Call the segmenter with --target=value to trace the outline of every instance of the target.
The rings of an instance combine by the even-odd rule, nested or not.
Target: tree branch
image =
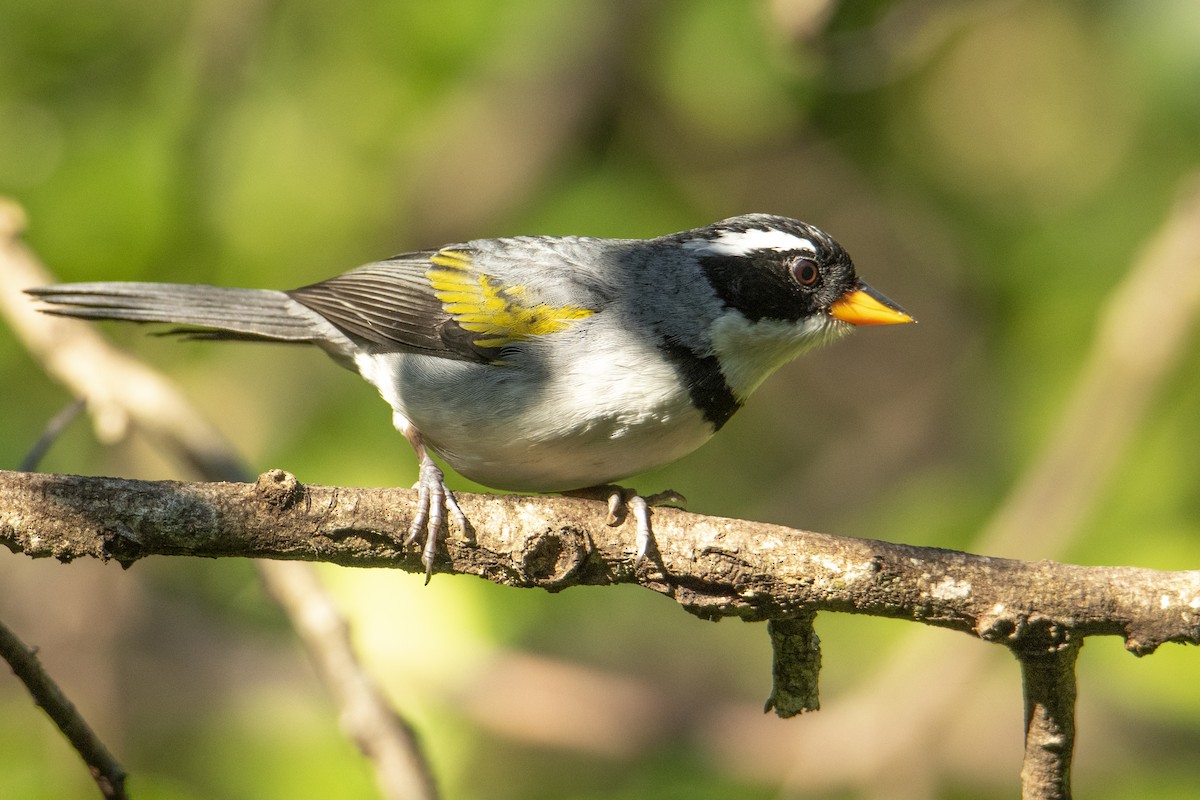
[[[57,725],[86,764],[103,797],[113,800],[125,800],[127,796],[124,785],[126,773],[76,708],[41,666],[35,651],[26,646],[7,626],[0,624],[0,657],[9,663],[13,671],[26,687],[36,702]]]
[[[779,717],[786,718],[802,713],[819,709],[818,681],[821,664],[820,640],[815,631],[815,612],[809,611],[789,619],[769,620],[767,626],[773,649],[773,689],[764,707],[764,713],[774,710]]]
[[[1149,653],[1164,641],[1198,642],[1197,573],[1075,566],[986,558],[948,551],[837,537],[663,510],[655,511],[659,564],[633,572],[629,532],[603,526],[604,511],[582,500],[464,495],[464,506],[480,534],[473,543],[450,537],[446,556],[455,570],[476,573],[499,583],[557,590],[576,584],[636,582],[673,597],[690,612],[709,619],[724,616],[771,620],[777,684],[769,702],[782,715],[816,707],[815,678],[819,655],[809,622],[820,608],[907,619],[963,631],[1010,646],[1023,661],[1029,717],[1025,779],[1029,796],[1067,796],[1073,714],[1075,653],[1086,635],[1120,635],[1134,654]],[[418,558],[397,545],[392,534],[406,529],[411,495],[403,491],[300,487],[290,476],[275,471],[255,484],[156,484],[65,476],[28,476],[44,482],[22,485],[0,472],[0,540],[16,551],[70,559],[84,554],[129,563],[151,554],[234,555],[420,569]],[[1195,316],[1198,282],[1163,282],[1163,275],[1140,267],[1113,305],[1123,319],[1140,318],[1163,330],[1136,381],[1109,366],[1130,361],[1124,342],[1138,337],[1100,335],[1089,376],[1105,376],[1142,389],[1135,397],[1144,401],[1166,372]],[[1078,459],[1078,446],[1050,450],[1049,469],[1024,486],[1051,490],[1018,492],[1029,517],[1002,514],[994,529],[1026,532],[1041,528],[1060,536],[1073,527],[1097,478],[1111,463],[1131,425],[1095,426],[1096,413],[1067,414],[1078,422],[1063,441],[1100,441],[1105,458]],[[1188,275],[1196,254],[1193,216],[1179,210],[1146,264],[1165,264]],[[96,349],[66,350],[54,335],[27,340],[58,376],[93,376]],[[1108,419],[1138,418],[1146,402],[1115,404],[1101,381],[1084,381],[1083,398],[1097,398]],[[103,394],[88,393],[102,433],[123,432],[129,411]],[[1176,285],[1174,314],[1133,314],[1130,309],[1158,306],[1160,286]],[[1093,466],[1062,491],[1060,452]],[[170,432],[177,422],[170,419],[140,426]],[[215,453],[206,472],[226,469]],[[53,506],[39,518],[34,500]],[[1180,204],[1189,211],[1198,195]],[[1049,511],[1066,509],[1067,520]],[[198,434],[193,445],[212,439]]]
[[[259,560],[258,567],[268,590],[287,614],[339,709],[342,728],[373,764],[381,797],[408,800],[434,800],[439,796],[434,778],[418,744],[416,732],[388,705],[381,690],[359,663],[350,639],[350,626],[327,594],[313,568],[306,564]]]
[[[1081,530],[1145,420],[1192,344],[1200,317],[1200,172],[1182,177],[1178,200],[1098,308],[1096,328],[1068,397],[1038,451],[971,546],[977,551],[1054,559]],[[821,746],[856,747],[865,754],[858,760],[826,760],[819,771],[798,760],[786,775],[788,790],[802,794],[835,785],[858,786],[875,782],[879,796],[895,796],[895,773],[922,763],[933,769],[925,754],[929,737],[943,731],[951,714],[970,700],[989,661],[980,651],[954,652],[953,641],[923,637],[917,629],[891,650],[875,676],[841,698],[842,706],[856,711],[813,719],[789,732],[788,748],[805,752]],[[743,744],[747,752],[775,745],[778,734],[772,731],[764,739]],[[924,679],[935,671],[944,678],[933,685]],[[869,725],[874,735],[864,744],[863,727]]]
[[[1075,705],[1077,693],[1075,666],[1082,641],[1069,639],[1062,647],[1042,652],[1025,652],[1018,655],[1022,671],[1026,732],[1024,761],[1022,771],[1022,795],[1025,800],[1067,800],[1071,795],[1070,771],[1075,735]]]
[[[1092,567],[992,558],[948,550],[831,535],[655,508],[656,561],[634,572],[632,522],[608,527],[604,503],[576,498],[463,494],[458,499],[476,531],[473,541],[451,534],[439,559],[442,569],[474,574],[500,584],[557,591],[572,586],[635,582],[672,598],[691,613],[704,618],[787,619],[821,609],[911,620],[967,633],[1023,651],[1053,650],[1074,637],[1118,634],[1133,653],[1143,656],[1167,641],[1200,643],[1200,571],[1170,572],[1128,567]],[[19,553],[68,561],[86,556],[128,564],[150,555],[232,556],[329,562],[349,566],[422,570],[418,552],[398,544],[416,500],[414,490],[303,486],[287,473],[273,469],[253,484],[152,482],[108,478],[0,472],[0,542]]]

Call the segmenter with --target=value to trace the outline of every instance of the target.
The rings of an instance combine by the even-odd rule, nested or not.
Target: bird
[[[637,522],[635,569],[646,554],[652,535],[648,506],[656,500],[683,500],[673,492],[646,499],[615,483],[686,456],[714,436],[772,372],[806,351],[864,326],[914,322],[912,315],[859,278],[847,250],[817,226],[779,215],[752,213],[649,239],[535,235],[477,239],[392,256],[316,283],[285,291],[146,282],[74,282],[28,290],[46,313],[75,318],[175,325],[169,332],[193,338],[312,344],[373,385],[392,409],[394,426],[410,443],[418,461],[417,504],[404,546],[419,543],[427,582],[433,573],[437,544],[452,517],[464,532],[470,526],[433,455],[465,477],[492,489],[545,493],[598,492],[610,498],[610,525],[623,505]]]

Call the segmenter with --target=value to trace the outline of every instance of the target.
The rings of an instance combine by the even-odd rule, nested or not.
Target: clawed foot
[[[686,498],[671,489],[644,497],[632,489],[613,485],[609,485],[563,493],[570,495],[594,498],[607,498],[609,512],[607,524],[615,527],[622,522],[626,514],[632,513],[636,524],[636,553],[634,567],[639,566],[646,556],[653,535],[650,519],[650,508],[657,506],[683,506],[686,502]]]
[[[431,578],[439,533],[447,530],[447,511],[453,516],[463,531],[469,531],[469,524],[452,493],[445,484],[443,471],[427,456],[421,462],[418,483],[413,487],[419,489],[417,509],[404,542],[406,546],[415,542],[423,532],[426,534],[421,559],[426,569],[426,585]]]

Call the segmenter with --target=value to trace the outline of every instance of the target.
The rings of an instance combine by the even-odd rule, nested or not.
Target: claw
[[[636,523],[636,536],[635,540],[636,552],[634,566],[635,570],[644,560],[652,535],[649,506],[647,499],[634,493],[626,501],[626,506],[633,515]]]
[[[452,516],[465,534],[470,534],[470,525],[452,493],[445,483],[444,474],[429,454],[418,431],[402,416],[396,415],[396,426],[408,439],[419,459],[419,478],[414,487],[419,490],[417,507],[404,542],[405,547],[411,545],[425,532],[425,538],[420,558],[425,568],[425,583],[428,584],[432,574],[438,539],[442,532],[447,530],[447,512]]]
[[[650,507],[669,505],[678,506],[686,505],[686,498],[676,491],[669,490],[642,497],[634,489],[611,485],[567,492],[563,494],[591,498],[606,497],[608,505],[607,525],[615,527],[621,523],[626,514],[633,514],[636,532],[635,539],[636,552],[634,566],[639,566],[646,557],[653,534],[650,518]]]
[[[608,497],[608,516],[605,524],[614,527],[618,525],[623,517],[622,509],[627,507],[627,502],[626,491],[620,487],[611,487],[611,491]]]
[[[426,585],[431,578],[439,534],[447,530],[447,510],[464,531],[469,527],[467,520],[452,493],[445,484],[443,472],[429,456],[425,455],[421,462],[419,480],[415,488],[419,489],[418,506],[404,543],[409,546],[416,541],[422,532],[426,533],[421,559],[425,567]]]

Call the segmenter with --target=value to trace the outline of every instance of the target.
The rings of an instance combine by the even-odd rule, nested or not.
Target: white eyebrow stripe
[[[795,250],[805,250],[813,253],[817,253],[817,247],[811,240],[777,229],[751,229],[744,231],[725,231],[713,239],[697,239],[685,242],[681,245],[686,249],[714,255],[743,255],[760,250],[788,251]]]

